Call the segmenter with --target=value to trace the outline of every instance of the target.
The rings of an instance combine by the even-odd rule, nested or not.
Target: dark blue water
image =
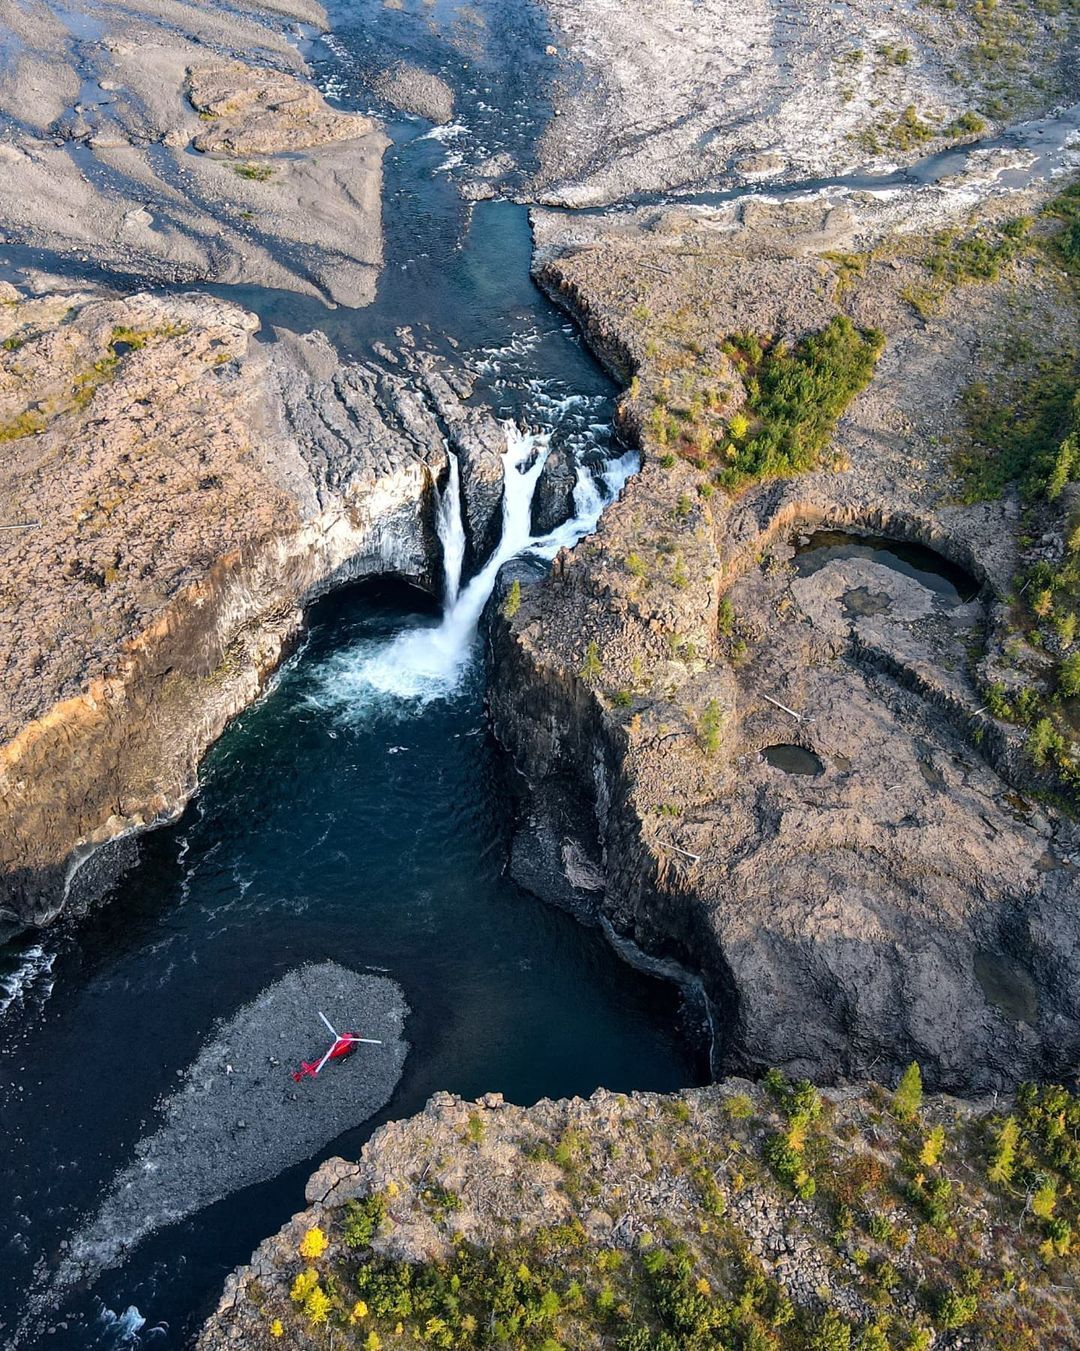
[[[56,953],[51,996],[42,1003],[31,992],[18,1017],[6,1021],[6,1088],[0,1101],[6,1172],[1,1183],[0,1308],[17,1310],[36,1255],[52,1259],[151,1121],[155,1101],[187,1064],[216,1017],[229,1014],[285,970],[304,961],[331,957],[353,967],[388,971],[403,987],[412,1010],[405,1076],[385,1117],[408,1115],[446,1088],[470,1097],[491,1090],[526,1104],[542,1096],[671,1087],[701,1080],[706,1071],[677,991],[624,965],[598,933],[519,890],[506,875],[508,808],[503,766],[488,735],[478,661],[457,694],[422,706],[375,694],[342,697],[343,675],[405,627],[434,621],[409,594],[352,591],[324,601],[314,613],[306,650],[282,674],[269,696],[238,721],[208,757],[201,792],[178,826],[146,840],[143,863],[84,921],[48,937]],[[315,1161],[246,1191],[151,1239],[67,1309],[69,1325],[41,1341],[45,1347],[120,1345],[123,1331],[106,1310],[121,1313],[133,1304],[149,1320],[141,1341],[179,1347],[216,1295],[226,1272],[302,1204],[302,1187]],[[356,1154],[371,1124],[333,1143],[320,1156]],[[170,1329],[145,1341],[150,1325],[165,1321]]]

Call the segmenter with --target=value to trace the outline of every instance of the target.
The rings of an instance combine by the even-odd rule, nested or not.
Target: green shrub
[[[645,577],[648,572],[648,567],[644,559],[636,552],[631,552],[626,559],[626,566],[628,571],[635,577],[640,579]]]
[[[521,607],[522,593],[520,579],[514,579],[508,591],[503,604],[502,611],[504,618],[509,621],[515,617]]]
[[[343,1225],[343,1241],[350,1248],[363,1248],[369,1246],[386,1213],[385,1199],[378,1193],[360,1200],[351,1200],[346,1203]]]
[[[937,1125],[931,1129],[924,1139],[918,1158],[920,1165],[924,1167],[936,1167],[940,1161],[945,1144],[945,1132],[943,1126]]]
[[[960,1294],[953,1290],[946,1290],[939,1298],[936,1306],[934,1320],[937,1327],[944,1331],[956,1330],[969,1324],[976,1315],[978,1304],[977,1297],[973,1294]]]
[[[806,1344],[808,1351],[850,1351],[852,1340],[852,1327],[833,1310],[827,1310],[817,1321],[811,1332]]]
[[[884,335],[875,330],[859,330],[844,316],[835,316],[824,330],[805,336],[791,351],[782,343],[767,344],[751,334],[736,334],[723,346],[740,371],[747,391],[747,408],[755,421],[744,441],[730,444],[728,464],[719,475],[722,484],[734,490],[751,480],[769,477],[786,477],[813,469],[833,434],[838,419],[852,398],[868,383],[884,345]]]
[[[1058,686],[1060,693],[1067,697],[1075,697],[1080,696],[1080,652],[1067,657],[1061,664],[1058,673]]]
[[[1019,1128],[1015,1117],[1007,1116],[997,1131],[987,1175],[990,1181],[1000,1186],[1012,1181],[1015,1167],[1017,1146],[1019,1139]]]
[[[698,722],[698,738],[702,749],[708,756],[716,756],[721,744],[723,723],[724,719],[718,701],[712,698],[707,704]]]
[[[903,1073],[892,1098],[893,1112],[899,1120],[906,1123],[913,1121],[921,1109],[923,1092],[921,1074],[918,1063],[913,1061]]]
[[[595,683],[600,677],[602,673],[602,667],[599,656],[598,643],[594,640],[588,643],[584,661],[579,674],[582,679],[591,684]]]

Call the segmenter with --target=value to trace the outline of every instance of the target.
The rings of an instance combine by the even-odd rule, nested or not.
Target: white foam
[[[503,564],[523,551],[531,542],[530,522],[532,497],[549,450],[549,434],[522,433],[511,421],[505,426],[507,446],[503,456],[503,521],[500,541],[490,558],[447,607],[440,625],[410,629],[373,652],[360,646],[326,663],[335,678],[334,702],[339,704],[350,694],[361,707],[369,704],[372,692],[405,701],[424,703],[451,694],[458,688],[471,653],[478,622]]]
[[[452,141],[467,133],[468,129],[463,123],[452,122],[447,124],[436,126],[418,138],[418,140],[433,140],[443,143]]]
[[[549,534],[532,542],[527,551],[539,558],[552,559],[563,548],[571,548],[586,535],[594,531],[604,510],[621,492],[629,478],[637,471],[640,461],[636,452],[631,450],[616,459],[607,461],[597,475],[585,465],[577,465],[577,479],[574,491],[574,516]]]
[[[448,608],[453,606],[458,597],[465,547],[465,536],[461,501],[460,478],[460,468],[457,456],[447,447],[449,463],[449,475],[446,487],[440,497],[438,510],[437,531],[442,550],[445,580],[444,605]]]
[[[550,449],[550,432],[525,432],[509,420],[504,425],[502,528],[499,543],[478,573],[461,588],[459,581],[464,540],[460,487],[452,459],[451,476],[439,504],[438,533],[443,545],[447,585],[442,622],[412,627],[389,640],[363,641],[330,656],[322,665],[308,702],[354,721],[364,720],[372,710],[404,716],[430,701],[453,695],[460,687],[474,652],[477,627],[504,564],[525,553],[549,560],[563,547],[571,547],[594,529],[606,505],[616,497],[640,463],[636,452],[630,451],[593,469],[578,461],[573,517],[548,535],[534,538],[531,527],[532,501]]]
[[[47,952],[41,946],[33,946],[20,955],[14,970],[0,973],[0,1017],[14,1004],[23,1005],[31,993],[43,1000],[52,992],[51,974],[56,954]]]

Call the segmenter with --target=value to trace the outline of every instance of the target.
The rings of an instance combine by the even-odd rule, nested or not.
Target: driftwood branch
[[[661,841],[662,846],[681,855],[694,862],[699,862],[701,856],[690,852],[670,842],[665,841]]]
[[[803,722],[802,716],[797,712],[786,705],[766,694],[762,696],[772,704],[788,714],[798,722]]]

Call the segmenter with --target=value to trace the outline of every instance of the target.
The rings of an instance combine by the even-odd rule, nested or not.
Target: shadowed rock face
[[[400,1077],[408,1048],[401,1035],[408,1009],[399,986],[384,977],[357,973],[330,962],[295,969],[219,1026],[183,1077],[177,1091],[160,1104],[161,1127],[136,1144],[134,1160],[117,1176],[96,1215],[74,1237],[51,1286],[55,1292],[117,1264],[128,1250],[154,1231],[307,1158],[344,1131],[360,1124],[386,1105]],[[317,1078],[294,1083],[290,1072],[303,1060],[319,1059],[330,1039],[317,1015],[323,1011],[338,1030],[381,1040],[383,1045],[366,1045],[325,1067]]]

